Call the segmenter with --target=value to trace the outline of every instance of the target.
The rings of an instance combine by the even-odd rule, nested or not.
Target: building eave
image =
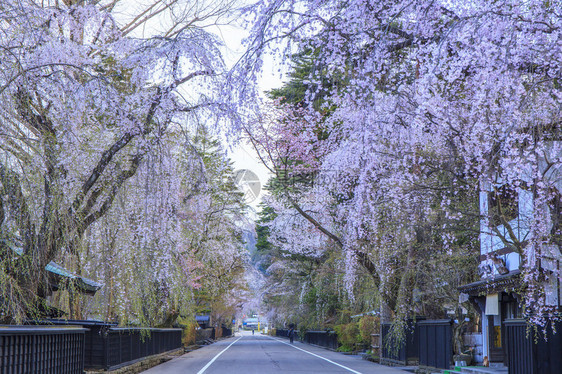
[[[483,296],[490,294],[502,292],[515,292],[521,287],[521,273],[519,269],[510,272],[504,275],[498,275],[458,287],[459,291],[470,296]]]

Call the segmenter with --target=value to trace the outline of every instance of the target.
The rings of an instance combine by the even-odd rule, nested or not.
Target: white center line
[[[243,337],[240,337],[237,339],[229,345],[223,350],[219,353],[209,362],[196,374],[203,374],[218,357],[227,350],[234,344]]]
[[[321,356],[308,351],[297,347],[280,339],[272,338],[273,339],[290,346],[303,352],[307,353],[316,357],[324,360],[337,366],[347,370],[355,374],[363,374],[350,368],[323,357]]]

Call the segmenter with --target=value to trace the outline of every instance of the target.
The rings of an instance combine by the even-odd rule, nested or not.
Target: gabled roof
[[[49,272],[58,276],[72,280],[77,288],[83,292],[89,294],[94,294],[104,285],[88,278],[82,277],[72,273],[67,270],[61,266],[53,262],[51,262],[44,268]]]
[[[58,284],[64,279],[72,281],[77,288],[82,292],[88,294],[94,294],[104,285],[95,281],[72,273],[60,265],[52,261],[46,265],[45,269],[49,274],[55,278],[56,282],[50,286],[55,290],[59,289]],[[23,254],[22,248],[17,247],[9,245],[10,248],[19,255]]]
[[[202,315],[194,317],[196,318],[196,322],[208,322],[210,319],[210,315]]]
[[[353,315],[349,318],[359,318],[368,315],[372,315],[377,316],[381,313],[375,310],[371,310],[373,311],[370,311],[362,313],[355,315]]]

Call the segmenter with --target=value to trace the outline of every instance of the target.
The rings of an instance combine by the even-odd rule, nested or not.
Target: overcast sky
[[[262,187],[266,184],[270,174],[266,167],[260,162],[258,157],[252,146],[247,143],[241,142],[234,148],[228,150],[228,156],[233,162],[236,170],[247,169],[255,173],[260,180]],[[219,29],[216,32],[225,43],[225,48],[224,52],[225,60],[228,66],[232,66],[240,57],[244,51],[242,41],[249,33],[240,27],[228,26],[224,26]],[[262,78],[259,83],[261,93],[281,86],[283,81],[278,72],[280,65],[275,63],[270,55],[264,62],[264,73]],[[255,209],[261,200],[259,197],[258,199],[249,204]]]
[[[238,26],[233,24],[217,26],[210,22],[206,28],[207,31],[216,34],[223,41],[224,45],[222,49],[223,56],[226,64],[229,68],[233,66],[243,54],[244,50],[242,43],[243,39],[247,37],[249,33],[245,28],[247,23],[242,19],[237,19]],[[227,156],[233,161],[236,170],[247,169],[256,174],[260,180],[262,188],[269,178],[269,171],[260,163],[259,159],[252,146],[244,142],[240,142],[235,148],[230,144],[225,144],[224,148],[227,152]],[[263,76],[259,83],[261,93],[282,86],[282,79],[279,72],[280,65],[274,63],[273,58],[270,56],[265,58],[264,63],[264,71]],[[165,16],[163,12],[162,16],[157,17],[148,22],[146,27],[137,30],[133,33],[140,37],[147,36],[156,30],[166,28],[170,21],[169,17]],[[142,8],[151,3],[151,0],[126,0],[121,3],[121,13],[125,20],[132,17],[127,14],[134,8],[138,7]],[[186,2],[186,6],[198,7],[203,6],[206,1],[214,2],[212,0],[192,0],[191,4]],[[260,199],[254,201],[249,205],[256,208],[259,203]],[[224,141],[225,137],[219,137]],[[244,0],[249,2],[254,0]]]

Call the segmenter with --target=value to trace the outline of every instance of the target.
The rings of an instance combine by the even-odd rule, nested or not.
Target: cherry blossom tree
[[[426,238],[431,238],[434,257],[444,257],[463,236],[440,228],[472,220],[471,229],[481,218],[477,209],[466,205],[471,196],[476,204],[478,191],[503,184],[532,191],[532,213],[527,216],[531,234],[523,241],[503,221],[508,230],[501,240],[521,255],[525,282],[529,285],[524,292],[527,314],[540,324],[544,315],[553,314],[538,286],[544,277],[559,277],[539,267],[537,259],[559,248],[561,144],[560,116],[561,40],[562,13],[558,2],[476,1],[403,2],[395,1],[308,2],[279,0],[258,2],[259,15],[247,59],[280,50],[286,56],[297,49],[314,51],[314,67],[308,75],[309,88],[304,106],[313,109],[312,103],[327,81],[344,80],[343,87],[326,87],[329,93],[323,108],[329,115],[322,119],[327,152],[313,157],[321,173],[337,173],[338,177],[321,187],[313,200],[326,202],[307,206],[285,205],[300,213],[300,225],[307,223],[326,239],[339,244],[348,255],[348,273],[353,275],[356,260],[377,277],[382,290],[397,283],[387,279],[398,273],[415,274],[415,253],[428,245]],[[314,126],[304,126],[296,138],[278,137],[292,141],[291,157],[318,149],[319,141],[305,137]],[[404,297],[392,298],[400,308],[408,308],[412,288]],[[274,141],[262,141],[261,146],[273,155]],[[481,229],[499,235],[494,225],[486,225]]]
[[[327,262],[346,270],[345,281],[334,282],[343,288],[337,292],[357,301],[353,307],[359,307],[368,294],[375,295],[378,303],[385,306],[397,317],[415,314],[438,318],[444,317],[443,303],[445,299],[458,300],[457,287],[472,280],[476,271],[473,260],[479,251],[478,242],[478,200],[475,191],[462,189],[444,196],[443,191],[453,190],[452,180],[436,166],[432,176],[425,178],[418,177],[417,183],[402,191],[401,201],[387,196],[390,189],[386,181],[367,180],[376,209],[365,206],[359,213],[350,205],[360,181],[358,170],[322,170],[322,163],[328,154],[323,140],[318,140],[318,123],[299,110],[286,109],[290,113],[284,116],[277,110],[274,115],[277,119],[267,127],[253,133],[252,140],[275,176],[270,183],[271,199],[267,200],[267,209],[274,209],[273,218],[259,232],[269,245],[280,249],[282,254],[273,255],[272,274],[284,271],[300,273],[296,264],[281,266],[289,261],[285,256],[308,259],[320,265]],[[350,214],[365,215],[361,238],[357,239],[350,230]],[[402,171],[403,167],[386,166],[389,173]],[[464,213],[465,217],[447,217],[459,210]],[[291,292],[284,291],[285,295],[298,296],[298,287]],[[441,200],[447,196],[449,204],[441,209]],[[370,281],[363,280],[365,276],[371,277]],[[357,261],[356,253],[363,256]]]
[[[217,39],[204,28],[224,21],[234,4],[227,1],[208,2],[156,1],[136,3],[134,7],[123,1],[6,1],[0,4],[0,59],[2,63],[0,94],[3,103],[0,116],[0,233],[2,239],[1,304],[2,318],[19,320],[37,309],[48,290],[44,269],[46,264],[65,253],[76,256],[81,249],[86,231],[109,212],[121,192],[130,192],[127,203],[140,203],[128,213],[149,206],[153,219],[162,222],[158,235],[166,236],[170,206],[163,195],[148,196],[127,185],[149,159],[148,166],[163,165],[159,174],[171,170],[173,152],[164,144],[168,136],[195,125],[202,116],[210,123],[217,122],[220,114],[230,110],[231,104],[222,102],[220,95],[220,77],[225,71]],[[175,180],[160,184],[155,193],[176,193],[179,189]],[[12,247],[22,248],[22,256],[13,254]]]
[[[241,194],[233,183],[233,172],[216,141],[212,140],[207,132],[200,128],[194,133],[174,134],[162,144],[157,158],[149,157],[116,198],[116,202],[107,213],[88,229],[84,237],[85,247],[80,254],[83,274],[103,282],[104,286],[92,301],[89,297],[82,299],[82,308],[88,315],[107,320],[151,326],[171,326],[178,317],[190,319],[197,312],[218,310],[223,314],[229,311],[233,316],[237,290],[245,288],[241,275],[246,261],[240,237],[240,223],[243,219],[244,206]]]

